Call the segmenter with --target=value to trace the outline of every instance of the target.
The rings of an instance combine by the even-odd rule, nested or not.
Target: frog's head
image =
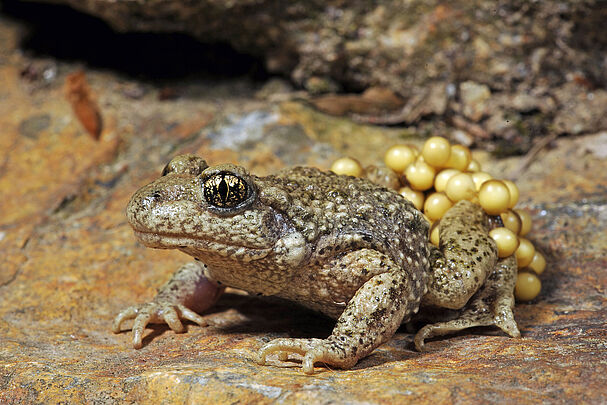
[[[176,248],[204,260],[210,256],[232,258],[248,261],[266,256],[283,236],[289,233],[289,226],[275,209],[260,200],[260,195],[263,191],[263,184],[259,178],[250,175],[244,168],[230,164],[225,164],[209,167],[203,159],[192,155],[181,155],[173,159],[164,169],[160,178],[138,190],[131,199],[127,208],[127,217],[138,239],[148,247],[161,248]]]

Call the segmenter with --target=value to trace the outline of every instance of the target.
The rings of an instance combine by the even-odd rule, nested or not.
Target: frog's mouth
[[[262,247],[242,246],[231,244],[227,244],[214,240],[199,238],[186,237],[167,233],[149,232],[134,230],[135,237],[147,247],[162,249],[178,249],[192,256],[203,256],[207,253],[224,257],[229,257],[249,261],[260,259],[271,253],[273,247]]]

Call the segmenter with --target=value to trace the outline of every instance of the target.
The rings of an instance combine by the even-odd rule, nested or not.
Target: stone
[[[159,86],[145,84],[146,95],[136,101],[122,89],[141,84],[115,73],[86,68],[88,84],[98,97],[106,125],[98,141],[90,137],[75,119],[61,90],[66,75],[83,67],[70,62],[58,61],[57,78],[32,92],[20,68],[37,59],[17,50],[17,40],[7,42],[0,65],[0,259],[0,403],[306,403],[495,402],[540,403],[607,402],[607,359],[605,327],[607,320],[605,239],[607,166],[604,133],[555,140],[553,147],[539,151],[516,182],[521,190],[520,206],[530,210],[535,223],[529,237],[548,260],[541,295],[532,302],[516,304],[515,315],[524,336],[514,340],[488,328],[429,341],[427,353],[413,350],[412,334],[402,327],[392,339],[349,371],[321,369],[312,377],[302,374],[299,361],[261,366],[255,362],[257,349],[274,337],[323,337],[329,334],[334,322],[290,304],[251,297],[232,289],[207,316],[212,326],[204,328],[189,324],[187,334],[175,334],[162,325],[149,327],[142,350],[133,350],[129,333],[111,334],[113,315],[126,306],[152,298],[156,290],[187,257],[177,252],[146,249],[135,241],[123,211],[134,190],[158,176],[167,161],[178,153],[198,153],[211,163],[240,162],[261,175],[297,163],[327,168],[335,158],[348,154],[367,164],[379,164],[387,147],[397,143],[421,143],[423,139],[414,129],[356,124],[349,118],[328,116],[297,100],[277,104],[256,100],[254,86],[209,81],[200,97],[158,101]],[[474,155],[493,176],[511,177],[522,163],[519,157],[498,159],[475,149]],[[0,38],[17,37],[23,26],[0,15]],[[23,136],[19,126],[32,119],[36,136]]]
[[[460,98],[462,105],[462,113],[471,120],[477,122],[487,113],[486,102],[492,95],[488,86],[470,81],[466,81],[460,84]]]
[[[234,0],[230,1],[207,0],[194,2],[178,0],[148,1],[114,0],[42,0],[46,2],[63,4],[101,18],[118,31],[186,33],[205,43],[227,43],[241,53],[260,57],[270,73],[288,76],[295,85],[312,93],[357,92],[376,86],[387,87],[404,99],[406,106],[401,113],[362,114],[361,121],[382,124],[416,124],[423,118],[439,123],[456,114],[461,114],[476,122],[485,116],[510,113],[506,109],[488,110],[481,101],[503,96],[513,98],[519,112],[535,108],[537,102],[533,98],[544,91],[543,100],[560,99],[553,93],[572,75],[595,90],[593,100],[578,100],[578,107],[566,101],[558,102],[549,114],[534,115],[541,127],[547,128],[554,124],[564,133],[591,133],[607,129],[605,121],[592,116],[584,120],[587,124],[571,120],[570,115],[582,116],[587,105],[592,112],[603,100],[601,92],[607,85],[607,68],[604,56],[605,38],[601,34],[607,14],[601,0],[551,0],[532,3],[521,0],[500,3],[484,0],[459,0],[448,2],[417,0],[403,2],[399,0],[345,2],[333,0],[324,1],[296,0],[278,8],[273,1]],[[442,89],[451,87],[462,88],[463,100],[447,99]],[[486,133],[485,123],[480,121],[478,133]],[[544,136],[545,132],[531,131],[532,136]],[[481,136],[476,140],[486,143],[492,141]],[[485,87],[468,87],[470,81]],[[465,104],[464,111],[457,109],[460,103]],[[522,150],[528,149],[532,143],[527,142]]]
[[[556,95],[562,106],[554,118],[554,125],[559,133],[577,134],[586,133],[595,133],[603,129],[607,126],[607,117],[604,113],[607,105],[607,91],[601,89],[591,90],[572,82],[562,87],[557,90]]]

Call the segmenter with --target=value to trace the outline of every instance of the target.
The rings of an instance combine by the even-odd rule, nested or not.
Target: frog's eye
[[[205,179],[203,185],[204,197],[209,205],[219,208],[232,208],[236,207],[246,200],[249,193],[247,183],[241,178],[231,173],[217,173]]]

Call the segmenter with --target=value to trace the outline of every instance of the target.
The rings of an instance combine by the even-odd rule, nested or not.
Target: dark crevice
[[[5,16],[22,22],[28,27],[19,47],[26,53],[34,57],[50,57],[61,61],[82,63],[90,68],[109,69],[140,80],[162,81],[186,78],[215,79],[227,79],[237,77],[247,77],[256,81],[266,80],[268,76],[261,59],[237,52],[228,44],[205,44],[186,34],[174,33],[119,33],[113,30],[102,20],[75,10],[66,6],[24,2],[15,0],[0,0],[0,13]]]

